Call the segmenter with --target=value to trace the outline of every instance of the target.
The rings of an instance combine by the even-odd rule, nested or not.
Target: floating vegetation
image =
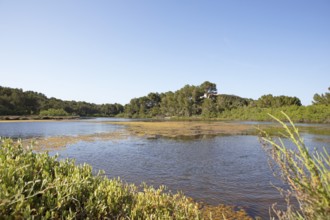
[[[99,133],[86,135],[70,136],[56,136],[40,138],[35,138],[27,139],[23,140],[24,144],[31,143],[34,145],[36,150],[60,148],[63,147],[77,143],[81,141],[87,142],[102,141],[104,141],[125,139],[130,135],[125,130],[119,130],[115,132],[101,133]]]
[[[149,122],[139,122],[134,121],[132,122],[108,122],[108,123],[120,125],[125,125],[128,131],[134,135],[143,136],[149,138],[168,137],[172,138],[202,136],[207,135],[211,136],[220,135],[235,135],[248,134],[253,133],[255,129],[252,125],[232,123],[220,122],[212,122],[190,121],[171,121]]]

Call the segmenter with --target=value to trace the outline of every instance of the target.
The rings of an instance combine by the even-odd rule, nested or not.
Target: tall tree
[[[208,81],[206,81],[200,85],[200,87],[204,92],[204,96],[205,98],[209,98],[213,96],[217,95],[217,87],[215,83],[212,83]]]
[[[324,94],[319,95],[319,94],[316,93],[313,98],[314,100],[313,99],[313,104],[318,105],[322,104],[325,105],[330,105],[330,86],[328,89],[329,92],[327,92]]]

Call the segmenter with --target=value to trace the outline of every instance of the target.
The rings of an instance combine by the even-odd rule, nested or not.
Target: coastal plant
[[[40,111],[39,115],[42,116],[68,116],[69,114],[63,109],[56,109],[50,108],[52,109],[44,110]]]
[[[180,193],[174,194],[167,192],[165,188],[161,187],[157,189],[144,185],[140,187],[130,184],[123,183],[120,179],[109,179],[105,177],[103,171],[93,176],[92,167],[86,164],[80,165],[76,165],[73,159],[59,160],[57,156],[50,156],[47,152],[40,153],[36,153],[30,148],[26,148],[19,142],[15,142],[10,139],[0,139],[0,217],[6,219],[202,219],[201,214],[197,204]]]
[[[280,134],[283,138],[280,137],[276,140],[265,132],[262,131],[261,141],[263,147],[270,158],[270,164],[273,170],[275,176],[279,177],[288,185],[288,189],[278,188],[281,194],[285,196],[287,203],[287,211],[278,210],[275,204],[272,208],[275,214],[278,219],[330,219],[330,157],[328,151],[324,147],[323,152],[313,151],[304,144],[304,141],[300,135],[298,130],[289,117],[282,111],[283,115],[289,123],[288,124],[271,115],[271,117],[281,124],[284,131]],[[292,204],[292,198],[297,201],[298,207]],[[293,144],[289,146],[285,141],[290,140]]]

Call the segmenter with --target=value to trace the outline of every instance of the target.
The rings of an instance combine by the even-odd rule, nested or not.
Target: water
[[[166,185],[171,192],[181,191],[198,201],[202,201],[214,205],[221,203],[244,207],[251,216],[260,216],[264,219],[268,218],[269,207],[274,203],[283,201],[277,190],[272,187],[270,182],[279,186],[283,186],[281,182],[274,178],[268,166],[266,157],[256,136],[237,136],[220,136],[206,139],[184,140],[158,139],[154,140],[132,137],[123,140],[99,141],[90,143],[80,142],[51,154],[59,153],[61,158],[75,158],[77,163],[88,163],[92,165],[95,171],[100,169],[105,170],[106,175],[110,177],[118,177],[127,182],[138,184],[145,182],[156,187],[160,185]],[[59,135],[74,135],[114,131],[119,127],[113,125],[98,123],[92,123],[95,119],[81,122],[49,122],[27,123],[0,123],[0,136],[28,137],[32,135],[42,136]],[[304,133],[305,145],[319,148],[327,144],[317,141],[317,136]]]
[[[39,137],[60,136],[71,136],[84,135],[98,133],[111,132],[117,130],[117,128],[123,126],[118,126],[109,124],[99,123],[92,123],[95,122],[100,122],[104,120],[98,119],[87,119],[89,120],[75,121],[53,121],[31,122],[8,122],[0,123],[0,137],[23,138]]]

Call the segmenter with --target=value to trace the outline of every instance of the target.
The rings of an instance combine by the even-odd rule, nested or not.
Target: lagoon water
[[[251,216],[260,216],[264,219],[268,219],[269,207],[274,203],[285,204],[277,191],[271,184],[272,183],[278,186],[283,186],[281,182],[273,176],[267,162],[267,158],[256,136],[248,135],[237,135],[233,136],[219,136],[211,138],[202,138],[189,140],[157,139],[151,140],[143,138],[133,137],[117,140],[89,142],[80,142],[49,153],[54,154],[58,153],[61,158],[74,158],[77,163],[87,163],[92,165],[95,171],[103,169],[108,177],[119,177],[126,182],[138,184],[144,182],[152,186],[166,185],[171,192],[181,191],[198,201],[214,205],[221,203],[243,207]],[[98,119],[72,122],[38,122],[0,123],[0,136],[18,137],[23,138],[37,136],[77,135],[117,131],[120,126],[100,123]],[[320,148],[328,143],[319,142],[316,135],[304,134],[305,145]]]

